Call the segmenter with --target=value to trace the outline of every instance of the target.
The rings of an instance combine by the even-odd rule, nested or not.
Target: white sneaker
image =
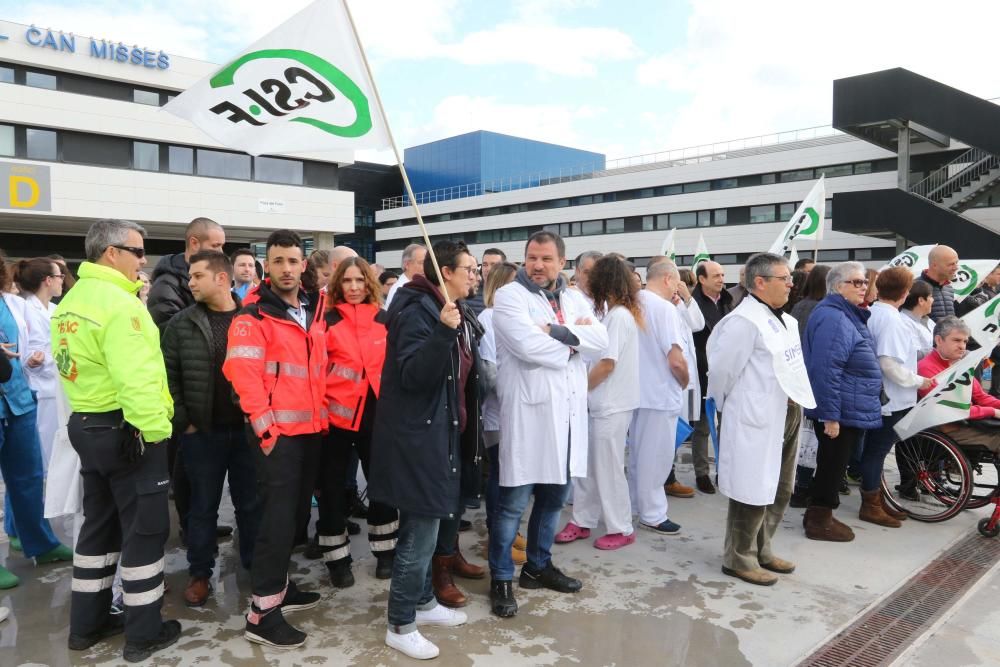
[[[386,645],[399,651],[412,658],[420,660],[424,660],[436,658],[439,654],[439,650],[437,646],[422,636],[419,631],[415,631],[404,634],[399,634],[387,629],[385,640]]]
[[[1,622],[7,619],[10,613],[8,608],[4,607],[0,607],[0,622]]]
[[[467,615],[462,611],[451,609],[438,603],[434,608],[426,611],[416,610],[416,623],[419,625],[430,625],[450,627],[464,625],[467,621]]]

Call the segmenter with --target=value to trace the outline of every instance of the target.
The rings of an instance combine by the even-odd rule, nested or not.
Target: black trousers
[[[836,509],[840,503],[839,487],[851,458],[863,433],[861,429],[841,426],[837,439],[825,435],[823,422],[815,421],[814,426],[818,442],[817,455],[817,463],[810,489],[811,505]]]
[[[320,434],[280,436],[270,453],[265,455],[254,437],[253,455],[257,472],[257,494],[262,513],[253,554],[251,570],[253,602],[262,612],[279,605],[288,580],[288,568],[297,530],[309,509],[314,477],[320,460]]]
[[[334,428],[324,439],[321,458],[321,472],[319,482],[322,493],[319,498],[319,520],[317,524],[320,545],[324,550],[324,559],[329,567],[351,559],[347,523],[349,511],[346,476],[354,454],[359,458],[366,479],[370,479],[371,431],[352,432]],[[374,555],[384,557],[394,555],[399,526],[397,509],[372,500],[369,504],[367,517],[369,546]]]
[[[178,517],[180,530],[185,534],[187,530],[187,522],[191,504],[191,486],[185,466],[184,457],[180,455],[181,443],[181,434],[174,434],[168,442],[168,470],[170,474],[174,505]]]
[[[92,636],[106,624],[112,599],[111,586],[120,560],[124,597],[126,638],[131,641],[151,639],[158,635],[162,624],[161,611],[164,586],[164,547],[169,531],[168,488],[169,484],[166,444],[148,445],[139,459],[131,463],[122,456],[120,447],[123,438],[121,410],[107,413],[74,413],[69,419],[68,436],[81,461],[84,519],[75,552],[72,585],[71,634]]]

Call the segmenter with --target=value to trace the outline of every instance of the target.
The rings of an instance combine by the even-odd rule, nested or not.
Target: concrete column
[[[322,232],[318,231],[313,234],[315,243],[315,249],[329,250],[333,249],[335,245],[334,238],[334,234],[331,232]]]
[[[897,153],[898,157],[897,166],[897,179],[898,187],[904,191],[908,191],[910,186],[909,180],[910,170],[910,129],[908,125],[905,125],[898,130],[898,144]]]

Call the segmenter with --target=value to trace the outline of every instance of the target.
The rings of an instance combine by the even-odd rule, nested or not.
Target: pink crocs
[[[589,538],[590,534],[590,529],[580,527],[571,521],[567,523],[566,527],[559,533],[555,536],[555,542],[561,544],[568,543],[576,540]]]
[[[615,550],[633,544],[636,540],[635,532],[628,535],[624,535],[620,533],[611,534],[607,534],[597,539],[594,544],[595,548],[603,550]]]

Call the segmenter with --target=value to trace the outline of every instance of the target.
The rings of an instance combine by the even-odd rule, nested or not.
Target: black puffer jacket
[[[432,295],[408,285],[396,292],[390,307],[386,356],[373,434],[371,459],[378,462],[369,481],[369,494],[372,499],[423,516],[452,519],[460,515],[462,478],[473,477],[480,458],[479,449],[482,437],[479,380],[479,354],[469,310],[463,310],[463,327],[468,326],[464,339],[470,341],[473,366],[465,386],[466,430],[460,434],[457,395],[459,384],[459,332],[440,323],[441,305]]]
[[[213,426],[213,410],[216,387],[215,382],[216,375],[213,359],[213,335],[204,304],[195,304],[179,312],[169,321],[162,334],[161,345],[166,371],[169,390],[174,400],[174,412],[172,423],[176,433],[183,432],[189,425],[193,425],[200,431],[211,431]],[[239,298],[233,294],[238,313],[241,304]],[[231,385],[220,389],[232,395]]]
[[[936,322],[947,316],[956,316],[955,305],[954,288],[948,283],[942,284],[931,278],[925,270],[917,279],[928,283],[932,288],[933,301],[930,315],[931,319]]]
[[[162,334],[167,324],[174,315],[195,303],[193,296],[188,285],[189,279],[189,265],[183,253],[163,256],[155,268],[152,277],[152,282],[147,302],[148,309],[154,321]]]

